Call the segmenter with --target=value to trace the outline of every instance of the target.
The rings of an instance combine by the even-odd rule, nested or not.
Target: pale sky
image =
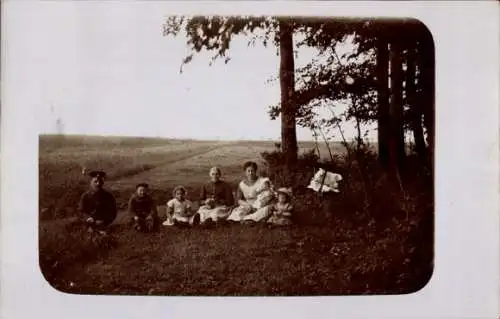
[[[271,84],[265,82],[278,73],[279,60],[274,47],[265,48],[260,45],[248,48],[246,38],[238,38],[231,42],[231,60],[226,66],[222,60],[209,67],[209,58],[214,52],[198,55],[179,73],[181,61],[189,52],[183,36],[175,38],[162,36],[162,25],[168,13],[147,6],[109,6],[79,7],[64,5],[58,6],[45,6],[30,15],[30,32],[23,35],[27,46],[32,46],[28,61],[37,71],[32,74],[40,77],[40,103],[37,114],[41,133],[58,133],[58,118],[65,134],[93,134],[209,139],[280,139],[280,120],[271,121],[267,113],[268,105],[274,104],[280,100],[279,82]],[[314,55],[313,50],[301,50],[296,61],[296,68],[308,62]],[[311,133],[306,129],[298,128],[298,140],[311,140]],[[350,125],[346,127],[348,137],[353,135],[354,131]]]

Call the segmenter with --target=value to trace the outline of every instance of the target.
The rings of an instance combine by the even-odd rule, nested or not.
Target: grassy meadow
[[[162,227],[158,232],[150,234],[135,233],[122,218],[118,218],[110,235],[102,238],[89,235],[69,221],[75,214],[79,197],[89,182],[81,173],[83,167],[105,170],[109,176],[105,185],[116,197],[119,209],[123,210],[137,183],[146,182],[152,186],[152,194],[158,204],[164,204],[171,196],[172,189],[179,184],[186,186],[190,200],[197,200],[200,186],[207,181],[209,167],[220,165],[225,180],[235,185],[243,175],[242,164],[249,159],[258,162],[262,174],[273,176],[273,169],[260,153],[276,151],[273,141],[206,141],[145,138],[42,135],[39,142],[39,249],[41,270],[51,285],[60,291],[88,294],[193,295],[321,295],[344,294],[405,293],[417,290],[426,283],[432,270],[432,238],[429,234],[429,223],[422,222],[420,210],[433,209],[424,205],[428,198],[419,193],[397,205],[404,208],[388,218],[377,220],[361,212],[358,184],[353,181],[329,208],[334,217],[327,222],[298,224],[286,229],[268,229],[264,226],[225,225],[211,229],[182,229]],[[304,216],[314,215],[321,205],[316,194],[305,194],[297,214]],[[311,141],[299,144],[301,154],[315,147]],[[334,144],[331,149],[341,157],[344,152],[342,145]],[[329,158],[327,149],[320,145],[321,157]],[[307,169],[304,181],[311,177],[314,171]]]
[[[103,170],[108,173],[107,186],[115,194],[119,207],[124,209],[128,199],[136,184],[140,182],[148,182],[151,186],[154,194],[161,203],[165,202],[176,185],[184,185],[196,199],[199,187],[208,180],[208,170],[216,164],[223,169],[224,179],[232,183],[237,182],[243,175],[242,166],[245,161],[253,160],[261,164],[261,171],[265,174],[266,167],[260,156],[261,152],[274,150],[275,146],[273,141],[245,141],[237,142],[182,140],[151,138],[41,135],[39,145],[39,204],[42,220],[50,220],[74,216],[79,197],[86,188],[88,181],[81,173],[84,167]],[[307,151],[314,147],[314,142],[301,142],[301,151]],[[328,153],[324,145],[319,148],[324,155]],[[342,145],[332,145],[342,152]]]

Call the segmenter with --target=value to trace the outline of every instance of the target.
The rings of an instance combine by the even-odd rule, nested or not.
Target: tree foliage
[[[384,152],[400,152],[405,149],[404,139],[391,146],[397,150],[383,148],[392,135],[411,130],[418,143],[418,152],[425,153],[427,148],[434,147],[430,143],[433,132],[433,59],[428,56],[433,48],[432,39],[423,25],[413,19],[379,21],[375,19],[327,19],[304,17],[236,16],[227,17],[214,16],[197,16],[193,17],[169,17],[164,26],[164,34],[177,36],[181,31],[186,33],[188,46],[192,52],[182,61],[182,65],[190,62],[195,54],[204,50],[214,52],[209,64],[220,58],[229,63],[231,40],[237,35],[247,36],[249,47],[259,42],[265,46],[274,46],[279,54],[280,42],[280,23],[286,22],[290,33],[300,39],[294,43],[293,51],[304,47],[316,48],[318,53],[307,65],[293,69],[294,77],[292,81],[281,81],[286,74],[281,71],[279,75],[282,92],[281,102],[268,108],[271,120],[283,115],[283,99],[294,105],[287,109],[287,118],[300,126],[309,128],[318,136],[339,127],[339,121],[355,121],[358,131],[357,142],[362,144],[362,124],[378,123],[379,155],[384,158]],[[350,42],[352,50],[339,56],[337,47]],[[395,68],[403,71],[397,79],[393,79]],[[343,113],[334,108],[339,104],[347,106]],[[422,134],[427,134],[427,143],[422,145]],[[389,53],[394,58],[389,62]],[[401,114],[396,120],[393,115]],[[400,86],[401,91],[393,89]],[[291,91],[290,97],[285,91]],[[282,121],[282,130],[286,123]],[[388,102],[392,101],[390,109]]]
[[[195,16],[191,17],[179,16],[169,16],[166,21],[163,27],[163,32],[164,36],[177,36],[184,31],[187,38],[186,44],[192,52],[183,59],[181,66],[182,72],[182,66],[193,60],[195,54],[205,50],[215,52],[210,61],[210,65],[218,59],[223,59],[226,64],[230,61],[230,44],[232,39],[236,36],[240,35],[247,36],[249,46],[255,45],[259,40],[265,47],[270,43],[278,45],[278,23],[276,19],[272,17],[263,16],[259,17],[253,16]]]

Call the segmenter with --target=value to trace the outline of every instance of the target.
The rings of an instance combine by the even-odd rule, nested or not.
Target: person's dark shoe
[[[142,232],[143,229],[142,228],[140,224],[139,223],[135,223],[137,224],[134,224],[134,229],[138,232]]]
[[[199,226],[200,224],[200,218],[201,218],[199,214],[196,214],[193,218],[193,220],[192,225],[195,226]]]
[[[149,232],[153,231],[154,227],[154,220],[152,219],[147,219],[146,222],[146,226],[145,224],[146,228],[145,226],[147,232]]]

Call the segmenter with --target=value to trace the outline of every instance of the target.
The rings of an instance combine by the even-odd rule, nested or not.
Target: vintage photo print
[[[159,130],[171,131],[171,121],[182,125],[164,137],[115,137],[65,134],[71,122],[59,134],[39,135],[39,261],[44,278],[56,289],[70,293],[93,294],[192,295],[310,295],[396,294],[416,292],[428,282],[433,268],[434,199],[433,194],[434,114],[434,50],[432,36],[423,23],[410,19],[364,19],[279,16],[167,16],[163,26],[167,52],[176,46],[188,49],[188,56],[165,62],[176,67],[184,63],[185,71],[166,75],[165,94],[176,94],[184,83],[187,114],[172,104],[163,108],[131,104],[138,112],[122,125],[131,135],[140,122],[160,116]],[[200,78],[198,69],[207,70],[203,62],[190,66],[189,61],[205,49],[214,57],[213,73],[225,70],[224,78],[242,82],[243,98],[235,96],[241,88],[234,84],[223,89],[233,91],[238,106],[229,106],[221,93],[221,76]],[[272,76],[278,69],[276,87],[250,74],[249,64]],[[276,101],[276,106],[248,98],[259,87]],[[124,104],[96,102],[100,109],[118,113]],[[126,73],[129,68],[106,53],[95,62],[107,59]],[[280,123],[265,137],[265,124],[279,115]],[[250,109],[246,120],[227,108]],[[132,55],[153,54],[146,46],[139,46]],[[96,72],[112,74],[113,69],[102,64]],[[213,92],[213,101],[208,96],[194,102],[204,92]],[[128,82],[148,82],[147,74]],[[232,133],[234,125],[243,126],[248,130]],[[199,88],[184,80],[196,77]],[[194,121],[202,130],[188,130]],[[122,98],[107,91],[109,98]],[[203,113],[201,121],[192,118]],[[253,138],[260,133],[267,139]],[[95,33],[94,42],[103,35]],[[210,140],[210,134],[222,137]],[[251,88],[246,82],[255,80]]]
[[[5,6],[2,30],[4,101],[2,135],[2,242],[2,287],[7,317],[22,317],[34,309],[50,314],[79,316],[74,307],[96,306],[94,314],[139,316],[142,312],[193,317],[224,309],[233,315],[339,316],[344,317],[494,317],[499,314],[498,153],[498,42],[491,36],[498,33],[498,7],[488,3],[440,6],[429,3],[305,3],[143,2],[10,2]],[[24,293],[34,300],[32,309],[20,308]]]

